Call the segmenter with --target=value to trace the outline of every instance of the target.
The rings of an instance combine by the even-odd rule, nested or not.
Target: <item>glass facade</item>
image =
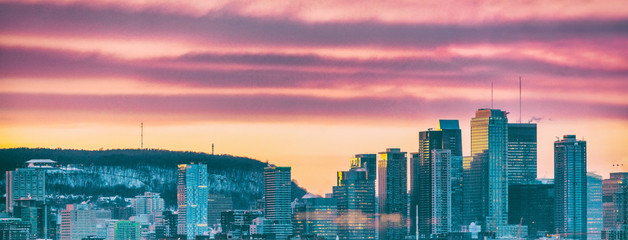
[[[474,222],[478,222],[484,231],[496,233],[499,227],[507,225],[508,215],[508,127],[507,112],[496,109],[479,109],[471,122],[471,158],[465,158],[464,171],[465,225]]]
[[[511,184],[509,187],[509,224],[514,225],[522,224],[528,227],[528,237],[535,238],[546,237],[554,233],[554,184],[544,184],[538,181],[537,183],[517,184]]]
[[[377,167],[376,154],[356,154],[354,158],[351,159],[351,167],[352,169],[357,168],[363,168],[367,170],[367,178],[370,180],[376,180],[377,171]]]
[[[368,179],[368,175],[366,169],[358,168],[347,171],[339,171],[337,177],[337,186],[333,186],[333,196],[336,200],[337,204],[337,229],[339,239],[348,240],[375,239],[375,215],[376,211],[375,192],[375,185],[373,180]]]
[[[601,240],[601,232],[603,229],[603,204],[602,200],[603,194],[602,177],[593,173],[587,173],[587,240]]]
[[[304,198],[294,207],[293,219],[294,235],[313,235],[317,237],[332,240],[336,239],[337,233],[336,227],[337,205],[335,198]]]
[[[291,220],[292,216],[291,199],[291,167],[266,167],[264,170],[264,182],[265,212],[265,217],[273,222],[274,224],[272,228],[277,240],[285,240],[288,236],[292,234],[292,229]]]
[[[408,204],[407,195],[407,161],[406,152],[402,152],[397,148],[390,148],[385,152],[380,152],[380,159],[378,162],[378,190],[379,212],[379,239],[403,239],[407,234],[407,224],[406,224]]]
[[[207,220],[208,192],[208,180],[207,165],[203,164],[180,164],[178,174],[178,190],[177,195],[179,216],[178,214],[178,233],[186,235],[188,239],[194,239],[199,235],[209,235],[209,230]]]
[[[462,162],[461,131],[459,128],[458,120],[439,120],[439,129],[435,130],[431,129],[419,133],[419,152],[412,154],[410,165],[411,188],[410,203],[410,235],[416,236],[418,231],[421,236],[428,236],[435,233],[433,230],[434,196],[433,186],[437,176],[444,173],[438,172],[445,170],[449,177],[450,191],[448,199],[450,203],[447,211],[452,212],[449,217],[450,223],[448,228],[452,231],[460,231],[462,223],[462,209],[463,205],[462,186],[463,169]],[[433,150],[449,150],[448,169],[443,169],[435,168],[433,160]]]
[[[533,182],[537,176],[537,125],[533,123],[508,123],[508,180],[509,184],[521,184]]]
[[[554,171],[555,177],[554,181],[555,187],[555,220],[554,222],[557,234],[566,239],[574,239],[583,240],[587,239],[587,187],[586,164],[586,142],[577,140],[575,135],[564,135],[563,139],[554,143]]]

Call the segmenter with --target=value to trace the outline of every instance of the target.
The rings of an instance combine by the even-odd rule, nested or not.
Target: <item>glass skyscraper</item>
[[[601,240],[601,232],[603,229],[603,203],[602,199],[603,195],[602,178],[601,176],[593,173],[588,172],[587,175],[587,240]]]
[[[554,222],[557,234],[566,239],[574,239],[583,240],[587,239],[587,196],[586,155],[586,141],[576,140],[576,135],[564,135],[562,140],[559,140],[554,143],[554,171],[555,177],[554,181],[555,187],[555,220]]]
[[[507,112],[497,109],[479,109],[471,122],[471,158],[465,158],[464,168],[465,224],[477,222],[482,226],[482,230],[491,233],[496,233],[498,228],[507,224],[508,215],[508,125]]]
[[[546,237],[554,232],[554,184],[535,182],[536,183],[518,184],[511,184],[509,187],[509,224],[514,225],[522,224],[528,227],[528,237],[535,238]]]
[[[352,169],[357,168],[363,168],[367,170],[367,177],[371,180],[376,180],[377,170],[377,165],[376,154],[356,154],[354,158],[351,159],[351,167]]]
[[[508,184],[521,184],[533,182],[537,176],[537,125],[533,123],[508,123]]]
[[[419,153],[412,153],[411,164],[411,180],[410,235],[417,235],[417,230],[421,236],[428,237],[432,234],[439,234],[453,231],[460,231],[462,223],[462,155],[461,133],[458,120],[440,120],[438,130],[429,129],[419,133]],[[434,150],[448,150],[446,161],[436,164]],[[444,181],[443,176],[447,176],[447,192],[441,192],[435,191],[435,184],[440,184]],[[448,213],[446,225],[442,220],[437,224],[437,218],[434,217],[435,211]],[[435,204],[445,207],[444,209],[434,209]],[[438,160],[442,159],[444,152],[440,152]],[[448,230],[444,231],[434,229],[442,229],[445,225]]]
[[[292,234],[292,225],[291,221],[292,217],[291,198],[291,167],[266,167],[264,170],[264,177],[265,217],[273,222],[272,231],[275,235],[277,240],[285,240],[288,236]]]
[[[628,222],[628,172],[616,172],[614,173],[610,173],[610,179],[603,179],[603,189],[604,229],[613,230],[618,230],[624,222]]]
[[[337,215],[337,203],[335,198],[328,198],[308,197],[306,196],[298,202],[294,208],[293,221],[294,233],[301,236],[309,234],[321,238],[329,240],[335,240],[337,235],[336,219]]]
[[[336,200],[337,204],[337,229],[339,238],[343,240],[352,240],[375,239],[375,213],[376,208],[375,195],[375,186],[374,181],[368,178],[367,170],[363,168],[354,168],[348,171],[339,171],[337,175],[337,186],[333,186],[333,196]]]
[[[407,161],[406,152],[402,152],[397,148],[389,148],[384,152],[380,152],[380,159],[378,162],[378,176],[379,226],[379,239],[403,239],[407,234],[407,223],[406,225],[408,207],[407,192]]]
[[[208,180],[207,165],[203,164],[180,164],[178,167],[178,180],[177,193],[178,209],[179,213],[178,218],[178,233],[186,235],[189,240],[194,239],[198,235],[209,235],[209,230],[207,222],[208,190]]]

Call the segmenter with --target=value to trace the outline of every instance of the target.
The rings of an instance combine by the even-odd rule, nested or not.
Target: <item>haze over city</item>
[[[250,157],[282,166],[292,166],[292,178],[310,192],[324,196],[335,184],[337,171],[348,169],[353,154],[381,152],[394,147],[410,153],[418,150],[418,132],[437,127],[438,119],[458,119],[462,132],[462,151],[466,157],[470,152],[470,120],[478,108],[491,108],[491,82],[494,87],[493,107],[509,112],[509,122],[538,122],[538,178],[553,178],[555,137],[570,133],[588,142],[587,169],[607,178],[610,172],[628,171],[628,97],[628,10],[624,1],[473,1],[406,2],[402,1],[223,1],[191,2],[107,0],[89,1],[44,1],[1,1],[0,9],[0,148],[31,147],[82,149],[101,149],[140,148],[140,123],[144,122],[144,148],[210,152],[214,143],[216,153]],[[522,80],[522,109],[519,115],[519,76]]]

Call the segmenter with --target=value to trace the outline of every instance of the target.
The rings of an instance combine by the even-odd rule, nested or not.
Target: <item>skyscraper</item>
[[[532,182],[536,179],[537,175],[537,125],[534,123],[508,123],[508,184],[522,184]]]
[[[511,184],[509,187],[509,224],[514,225],[522,224],[528,227],[528,237],[535,238],[546,237],[554,231],[554,183],[549,184],[540,182],[531,182],[526,184]]]
[[[333,186],[333,196],[336,200],[337,204],[338,221],[337,222],[338,235],[340,239],[345,240],[375,239],[375,211],[376,207],[375,198],[375,188],[374,181],[368,178],[367,170],[363,168],[355,168],[348,171],[339,171],[337,175],[337,186]]]
[[[555,177],[554,181],[555,187],[555,222],[556,233],[565,238],[583,240],[587,239],[587,190],[586,161],[586,141],[576,140],[576,135],[564,135],[562,140],[559,140],[554,143],[554,169]]]
[[[313,197],[308,194],[301,199],[296,205],[294,209],[293,220],[294,233],[301,236],[309,234],[322,238],[330,240],[335,240],[337,235],[336,219],[337,215],[337,203],[335,198],[325,198]]]
[[[208,235],[207,215],[208,197],[208,190],[207,186],[208,182],[207,165],[203,164],[180,164],[178,167],[178,175],[177,198],[179,215],[178,216],[178,233],[187,235],[187,239],[194,239],[198,235]]]
[[[602,177],[596,174],[588,172],[587,175],[587,240],[601,240],[601,232],[603,229],[603,203],[602,199],[603,195]]]
[[[233,204],[232,197],[219,194],[209,194],[208,203],[208,225],[211,226],[220,223],[221,216],[221,212],[231,210],[233,210]]]
[[[264,170],[264,179],[265,217],[273,222],[272,230],[275,235],[277,240],[285,240],[288,236],[292,234],[291,213],[291,167],[266,167]]]
[[[507,112],[496,109],[479,109],[471,122],[471,158],[466,158],[464,173],[465,219],[465,224],[478,221],[484,231],[495,233],[498,227],[506,225],[508,216],[508,127]]]
[[[379,239],[403,239],[407,234],[407,226],[406,224],[408,203],[407,198],[407,161],[406,152],[402,152],[397,148],[389,148],[384,152],[380,152],[380,159],[378,162],[378,196],[380,217],[379,224]]]
[[[377,170],[377,165],[376,154],[356,154],[354,158],[351,159],[351,167],[352,169],[357,168],[363,168],[367,170],[367,177],[371,180],[376,180]]]
[[[461,132],[459,128],[458,120],[440,120],[438,130],[429,129],[419,133],[419,153],[413,153],[410,164],[411,172],[410,235],[417,235],[417,215],[419,223],[418,227],[420,234],[426,236],[436,233],[432,231],[433,223],[432,215],[434,210],[433,205],[436,192],[432,191],[434,184],[441,181],[436,177],[448,174],[449,189],[445,199],[438,200],[448,200],[447,211],[452,213],[446,218],[450,221],[447,232],[454,230],[460,231],[462,223],[462,173],[463,169],[462,162],[462,155]],[[449,150],[446,169],[438,168],[433,161],[433,150]]]
[[[603,201],[604,229],[616,230],[620,228],[621,224],[628,221],[628,172],[616,172],[614,173],[610,173],[610,179],[603,179]]]
[[[19,168],[12,171],[6,171],[6,212],[13,212],[13,207],[15,199],[30,199],[43,202],[45,199],[45,172],[42,168]]]

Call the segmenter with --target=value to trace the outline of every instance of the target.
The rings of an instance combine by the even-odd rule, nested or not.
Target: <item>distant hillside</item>
[[[212,155],[203,153],[160,150],[146,150],[130,149],[91,151],[83,150],[14,148],[16,149],[0,149],[0,170],[4,173],[0,175],[1,192],[4,196],[5,188],[5,171],[24,166],[25,162],[31,159],[51,159],[56,161],[65,168],[47,172],[47,194],[62,195],[81,195],[93,197],[102,197],[113,196],[131,197],[141,194],[145,191],[152,191],[161,193],[168,206],[176,206],[176,189],[177,165],[185,163],[203,163],[208,165],[210,193],[219,193],[233,196],[234,202],[234,207],[244,209],[263,196],[263,169],[267,164],[254,159],[224,155]],[[293,181],[292,186],[293,198],[301,197],[307,193],[305,189],[299,187]]]

